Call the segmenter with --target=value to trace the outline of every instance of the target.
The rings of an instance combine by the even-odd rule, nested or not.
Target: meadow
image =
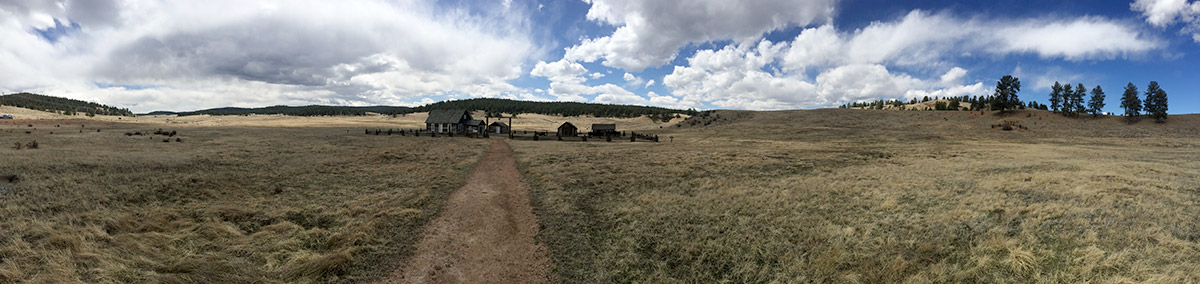
[[[1000,115],[994,113],[849,110],[814,110],[774,112],[719,112],[705,122],[660,133],[675,140],[656,144],[512,142],[522,170],[531,184],[534,207],[543,227],[538,238],[548,244],[557,282],[570,283],[1031,283],[1127,282],[1200,283],[1200,161],[1197,115],[1178,116],[1166,124],[1143,122],[1130,125],[1115,117],[1069,119],[1040,110]],[[1003,121],[1015,121],[1030,128],[1007,132],[989,127]]]
[[[624,119],[522,115],[513,123],[517,130],[551,130],[563,121],[618,124],[618,129],[658,134],[663,141],[639,143],[505,140],[514,150],[541,228],[536,240],[547,245],[555,283],[785,283],[1138,282],[1179,283],[1200,282],[1200,159],[1200,115],[1173,116],[1163,125],[1147,121],[1130,124],[1117,117],[1066,118],[1042,110],[1010,113],[825,109],[769,112],[719,111],[659,124],[646,118]],[[426,225],[441,212],[451,192],[462,187],[490,141],[484,139],[364,135],[363,128],[420,128],[422,113],[403,116],[323,117],[253,116],[144,116],[132,118],[45,115],[35,120],[0,121],[0,283],[346,283],[375,281],[395,271],[411,254]],[[995,128],[998,124],[1021,125],[1011,132]],[[153,135],[160,128],[177,136]],[[23,146],[37,140],[36,150]]]
[[[365,136],[360,128],[223,126],[210,127],[164,124],[112,123],[97,119],[10,121],[0,124],[0,221],[0,283],[340,283],[376,279],[391,272],[411,252],[424,224],[438,214],[450,193],[464,184],[468,173],[486,148],[486,140],[457,139],[452,143],[429,143],[426,137]],[[38,141],[38,149],[14,149],[13,144]],[[160,128],[177,131],[177,136],[147,135]]]

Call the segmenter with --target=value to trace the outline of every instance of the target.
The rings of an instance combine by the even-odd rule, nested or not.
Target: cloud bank
[[[420,1],[355,1],[124,1],[16,2],[0,4],[0,33],[5,39],[0,46],[0,73],[8,80],[0,89],[56,91],[115,104],[132,106],[137,110],[195,108],[231,105],[252,105],[262,102],[280,103],[395,104],[430,96],[463,93],[479,96],[511,95],[523,91],[507,82],[523,75],[522,66],[537,50],[528,35],[528,24],[522,15],[499,14],[487,15],[440,7]],[[45,29],[56,20],[77,24],[81,29],[51,42],[30,30]]]

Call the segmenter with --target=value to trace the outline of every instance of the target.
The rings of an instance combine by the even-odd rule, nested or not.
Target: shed
[[[507,134],[511,131],[511,127],[507,124],[499,121],[495,121],[490,124],[488,128],[488,132],[499,134]]]
[[[578,132],[578,128],[574,125],[569,122],[566,122],[558,127],[557,135],[561,137],[562,136],[577,136]]]
[[[469,120],[464,124],[466,133],[482,133],[486,131],[487,125],[484,121],[480,120]]]
[[[591,129],[592,129],[591,136],[609,136],[618,135],[615,124],[592,124]]]

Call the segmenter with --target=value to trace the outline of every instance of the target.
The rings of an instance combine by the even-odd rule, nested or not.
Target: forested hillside
[[[19,93],[0,96],[0,105],[5,105],[70,115],[81,114],[94,115],[98,114],[103,115],[110,115],[131,116],[134,114],[127,109],[119,108],[85,101],[28,93]]]
[[[278,114],[300,116],[355,115],[364,115],[368,113],[393,114],[401,114],[417,112],[426,112],[437,109],[454,109],[481,110],[491,115],[498,115],[502,113],[515,114],[539,114],[568,116],[591,115],[598,117],[616,117],[625,118],[646,115],[656,120],[668,120],[678,114],[695,114],[696,110],[680,110],[657,107],[567,102],[545,102],[523,101],[504,99],[478,98],[474,99],[443,101],[413,108],[405,107],[381,106],[362,107],[313,105],[309,106],[276,106],[257,108],[243,108],[231,107],[182,112],[158,111],[147,113],[147,115],[227,115]]]
[[[319,105],[301,106],[275,106],[255,108],[247,108],[229,107],[183,112],[157,111],[148,113],[147,115],[171,115],[171,114],[183,116],[190,115],[239,115],[262,114],[278,114],[298,116],[351,116],[366,115],[367,113],[394,114],[402,114],[412,112],[411,108],[405,107],[379,106],[360,107],[344,106],[323,106]]]

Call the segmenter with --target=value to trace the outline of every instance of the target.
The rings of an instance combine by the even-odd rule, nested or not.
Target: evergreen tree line
[[[667,121],[681,114],[695,114],[695,109],[679,110],[656,107],[583,103],[521,101],[502,99],[479,98],[475,99],[444,101],[417,107],[372,106],[364,107],[311,105],[307,106],[276,106],[256,108],[245,108],[227,107],[185,112],[156,111],[146,114],[151,115],[224,115],[277,114],[299,116],[359,116],[374,113],[389,115],[400,115],[417,112],[425,112],[437,109],[453,109],[482,110],[490,117],[498,117],[502,113],[518,114],[529,113],[569,116],[592,115],[599,117],[634,117],[645,115],[656,121]]]
[[[182,116],[193,115],[243,115],[260,114],[265,115],[278,114],[296,116],[361,116],[370,113],[376,113],[388,115],[405,114],[412,112],[411,108],[407,107],[379,106],[355,107],[347,106],[324,106],[320,105],[298,106],[287,106],[280,105],[275,106],[256,108],[249,108],[227,107],[185,112],[180,112],[158,111],[148,113],[145,115],[178,115]]]
[[[696,109],[681,110],[658,107],[570,102],[540,102],[490,98],[476,98],[472,99],[443,101],[413,108],[413,112],[423,112],[438,109],[455,109],[482,110],[491,116],[499,116],[502,112],[516,115],[529,113],[551,115],[569,116],[592,115],[598,117],[614,117],[627,118],[647,115],[656,120],[668,120],[678,114],[696,115]]]
[[[1124,110],[1127,121],[1131,123],[1140,117],[1142,111],[1144,111],[1157,122],[1164,122],[1167,118],[1168,102],[1166,92],[1160,88],[1159,84],[1155,81],[1151,81],[1148,85],[1145,93],[1145,99],[1143,100],[1138,97],[1138,92],[1137,88],[1132,82],[1128,83],[1122,96],[1121,101],[1121,106]]]
[[[1043,109],[1047,106],[1032,101],[1027,103],[1020,100],[1017,94],[1021,88],[1019,79],[1007,74],[998,81],[994,94],[987,96],[958,96],[942,98],[925,96],[919,100],[915,97],[910,99],[906,104],[913,105],[926,102],[935,101],[932,108],[927,107],[922,110],[965,110],[977,111],[986,109],[1003,111],[1013,109],[1023,109],[1028,108]],[[892,105],[902,110],[905,110],[905,101],[897,99],[887,101],[879,100],[871,102],[854,102],[841,105],[840,108],[854,108],[883,109],[885,105]],[[970,103],[969,107],[962,106],[963,102]],[[921,110],[914,107],[909,110]]]
[[[1089,97],[1087,87],[1080,82],[1073,88],[1070,83],[1064,85],[1057,82],[1050,88],[1052,89],[1049,100],[1051,104],[1050,107],[1052,111],[1059,112],[1065,116],[1072,117],[1076,117],[1080,114],[1087,113],[1097,116],[1103,113],[1102,109],[1105,105],[1105,94],[1102,88],[1098,85],[1092,89]],[[1089,98],[1088,99],[1085,106],[1085,97]]]
[[[1082,113],[1090,113],[1094,116],[1100,115],[1105,104],[1105,94],[1101,87],[1097,86],[1091,90],[1091,95],[1086,105],[1082,101],[1088,90],[1083,84],[1078,84],[1073,90],[1071,84],[1062,85],[1058,82],[1054,83],[1050,97],[1052,111],[1059,112],[1065,116],[1074,117]],[[1156,81],[1150,81],[1145,94],[1145,100],[1140,99],[1137,87],[1131,82],[1127,84],[1121,99],[1121,107],[1125,112],[1126,119],[1131,122],[1141,115],[1143,110],[1158,122],[1164,122],[1167,117],[1167,94],[1160,87]]]
[[[933,108],[927,108],[923,110],[968,110],[977,111],[985,109],[1004,111],[1014,109],[1031,109],[1050,110],[1072,118],[1081,114],[1089,113],[1096,117],[1104,112],[1106,94],[1103,89],[1098,85],[1090,90],[1080,82],[1075,85],[1056,82],[1051,88],[1050,105],[1041,104],[1035,101],[1023,102],[1019,99],[1020,83],[1019,79],[1008,74],[998,81],[993,96],[967,96],[943,98],[926,96],[921,99],[913,98],[906,103],[912,105],[931,101],[935,101]],[[1132,122],[1144,112],[1158,122],[1167,120],[1167,94],[1156,81],[1151,81],[1144,93],[1145,99],[1140,99],[1137,87],[1131,83],[1127,85],[1120,101],[1128,121]],[[855,108],[882,109],[888,104],[904,110],[906,102],[896,99],[884,101],[880,100],[868,102],[854,102],[841,105],[839,108]],[[961,102],[970,103],[970,107],[960,107]]]
[[[85,114],[89,116],[93,116],[98,114],[103,115],[133,116],[133,113],[127,109],[114,107],[85,101],[21,92],[14,94],[0,96],[0,105],[5,105],[36,110],[63,114],[68,115]]]

